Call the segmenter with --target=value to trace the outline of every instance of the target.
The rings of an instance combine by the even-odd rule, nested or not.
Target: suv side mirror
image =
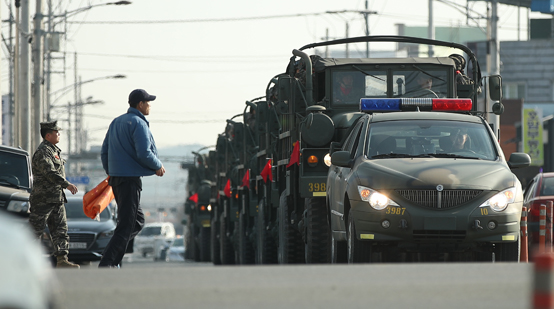
[[[334,165],[341,167],[351,167],[352,162],[349,151],[337,151],[332,154],[331,159],[331,163]]]
[[[489,95],[492,100],[496,101],[500,101],[502,98],[502,79],[500,75],[494,75],[488,77],[489,91]]]
[[[509,161],[507,162],[510,168],[512,169],[517,168],[528,167],[531,163],[531,159],[529,155],[525,153],[512,153],[510,156]]]

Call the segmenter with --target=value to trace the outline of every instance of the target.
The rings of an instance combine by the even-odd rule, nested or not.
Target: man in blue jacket
[[[110,177],[109,183],[112,187],[118,207],[118,224],[110,241],[103,254],[99,267],[119,267],[128,245],[141,230],[144,224],[144,215],[140,206],[140,200],[142,187],[141,176],[155,175],[162,177],[165,173],[165,169],[158,156],[154,140],[149,128],[149,122],[144,117],[150,113],[150,102],[155,100],[156,96],[148,94],[144,89],[134,89],[129,96],[129,102],[130,106],[126,113],[114,119],[110,125],[101,149],[101,157],[103,168]]]

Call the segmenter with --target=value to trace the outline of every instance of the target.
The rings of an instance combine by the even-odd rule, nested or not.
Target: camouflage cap
[[[44,129],[59,131],[62,130],[61,128],[57,126],[57,119],[56,121],[48,122],[41,122],[40,124],[41,130]]]

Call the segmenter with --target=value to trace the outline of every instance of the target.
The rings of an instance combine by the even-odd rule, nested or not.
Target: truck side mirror
[[[496,101],[500,101],[502,98],[502,79],[500,75],[494,75],[488,77],[489,91],[489,95],[492,100]]]

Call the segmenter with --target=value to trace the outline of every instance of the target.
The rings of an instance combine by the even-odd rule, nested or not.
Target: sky
[[[58,13],[65,10],[69,12],[92,5],[96,7],[73,15],[66,24],[60,22],[55,30],[66,31],[66,38],[62,42],[63,53],[54,53],[53,71],[62,72],[52,74],[52,93],[75,84],[75,74],[81,79],[81,99],[102,100],[103,104],[88,105],[84,109],[84,126],[88,132],[87,147],[100,145],[113,118],[126,112],[128,95],[133,89],[141,88],[157,96],[147,117],[158,148],[189,144],[214,145],[218,134],[223,131],[226,119],[243,112],[246,101],[265,95],[265,88],[272,77],[284,71],[293,50],[310,43],[322,41],[328,31],[330,39],[344,38],[348,21],[350,37],[364,35],[365,28],[362,13],[324,13],[329,11],[360,10],[365,9],[365,0],[281,0],[277,1],[257,0],[223,0],[201,1],[165,0],[135,0],[126,6],[98,5],[108,1],[52,0]],[[395,23],[404,23],[408,26],[426,26],[428,17],[428,0],[369,0],[369,10],[376,12],[369,17],[370,33],[375,36],[396,34]],[[518,40],[518,8],[500,4],[499,40]],[[442,1],[434,1],[434,26],[466,26],[466,16]],[[2,94],[7,93],[8,81],[6,47],[2,48]],[[64,96],[52,95],[53,105],[67,104],[74,101],[74,94],[69,92]],[[520,9],[520,38],[526,40],[526,10]],[[468,3],[472,10],[482,15],[487,14],[484,2],[472,2]],[[56,108],[52,115],[54,119],[67,119],[67,108]],[[8,18],[8,4],[13,0],[3,0],[0,5],[3,20]],[[530,13],[531,18],[552,18],[550,14]],[[472,14],[483,28],[487,23],[476,14]],[[67,141],[62,134],[60,148],[67,149]],[[125,79],[109,79],[104,76],[125,75]],[[466,0],[448,1],[465,7]],[[350,46],[351,50],[362,50],[364,46]],[[3,23],[2,31],[7,36],[7,23]]]

